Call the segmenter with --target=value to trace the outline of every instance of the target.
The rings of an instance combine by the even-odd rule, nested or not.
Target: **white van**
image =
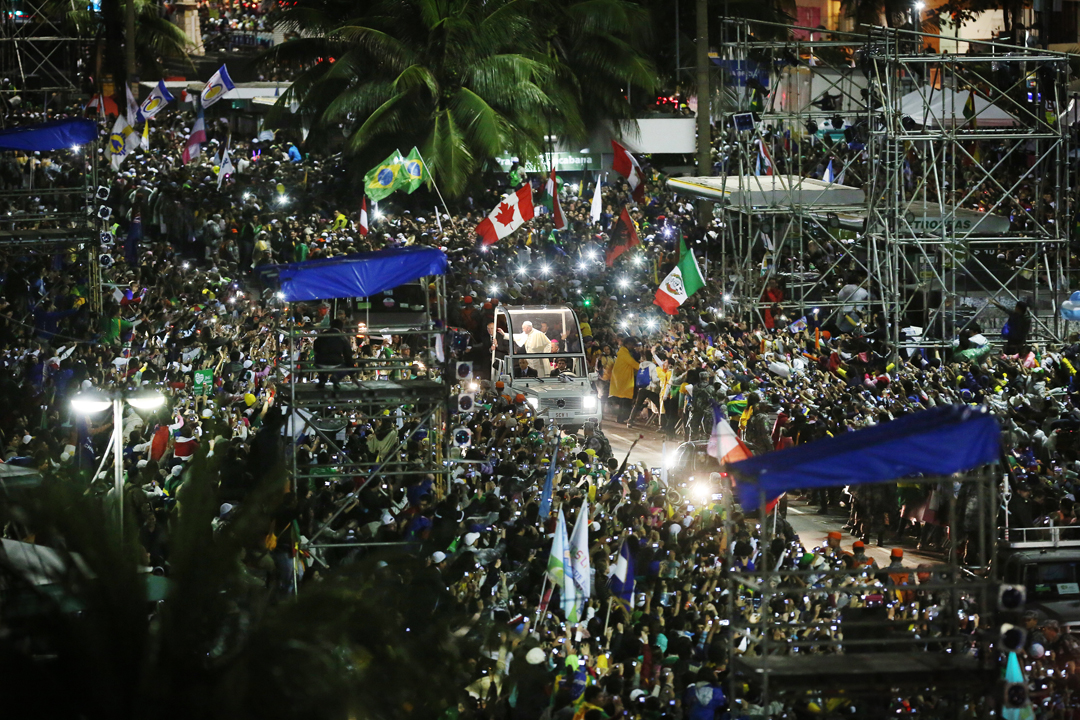
[[[524,395],[529,403],[544,416],[553,419],[568,432],[574,432],[587,422],[602,423],[602,410],[594,383],[598,378],[587,366],[583,341],[575,312],[569,306],[525,306],[511,307],[499,305],[495,312],[495,343],[492,349],[492,378],[502,381],[507,388]]]

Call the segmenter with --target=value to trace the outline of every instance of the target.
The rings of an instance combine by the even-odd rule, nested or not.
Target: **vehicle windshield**
[[[499,330],[506,331],[506,348],[512,355],[507,372],[515,378],[531,378],[554,380],[587,376],[579,327],[572,311],[566,308],[507,308],[505,319],[498,323]],[[504,326],[508,321],[509,329]]]
[[[1039,562],[1029,565],[1025,570],[1025,582],[1028,598],[1038,601],[1053,601],[1080,598],[1080,559],[1064,561]]]

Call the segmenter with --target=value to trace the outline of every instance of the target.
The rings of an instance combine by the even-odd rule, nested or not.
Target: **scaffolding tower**
[[[288,409],[287,433],[294,442],[303,436],[316,449],[305,453],[295,444],[291,456],[291,473],[294,490],[316,483],[351,481],[351,488],[305,546],[312,549],[327,547],[325,533],[339,516],[353,506],[362,491],[370,486],[385,494],[387,477],[405,482],[418,476],[433,476],[437,492],[447,491],[449,437],[447,428],[451,415],[451,391],[458,381],[453,370],[455,356],[446,321],[445,275],[431,275],[363,297],[346,297],[327,286],[325,296],[287,304],[286,334],[290,361],[285,399]],[[321,342],[344,342],[359,349],[354,357],[335,367],[320,363],[314,346]],[[263,271],[263,278],[273,283],[277,273],[273,266]],[[340,329],[318,320],[322,317],[340,320]],[[408,351],[391,351],[391,338]],[[362,256],[354,256],[358,265],[366,262]],[[349,547],[336,541],[332,547]]]
[[[979,332],[998,343],[1007,308],[1024,299],[1032,310],[1032,340],[1060,340],[1065,330],[1056,313],[1068,290],[1071,223],[1070,133],[1055,113],[1064,114],[1069,68],[1065,54],[992,43],[978,43],[976,54],[927,53],[923,33],[877,28],[865,35],[729,19],[726,43],[721,46],[716,121],[720,141],[715,177],[669,180],[674,190],[716,200],[716,228],[723,251],[721,276],[729,313],[759,324],[776,301],[765,293],[773,279],[784,285],[782,305],[789,322],[805,316],[810,322],[869,322],[873,311],[884,312],[892,346],[949,347],[957,335]],[[861,201],[836,191],[838,186],[862,189]]]
[[[734,502],[730,478],[724,481],[726,568],[728,687],[733,714],[749,717],[795,717],[811,710],[860,717],[889,717],[905,712],[905,698],[935,698],[936,707],[929,716],[942,720],[993,716],[999,709],[1001,693],[995,691],[1001,677],[999,620],[1015,618],[999,599],[1002,586],[990,573],[997,565],[995,523],[1001,473],[997,464],[981,465],[947,476],[927,474],[903,479],[904,484],[930,486],[943,497],[952,542],[940,561],[879,567],[837,547],[803,548],[781,515],[779,502],[768,512],[767,497],[757,478],[811,474],[822,488],[814,463],[826,456],[812,444],[788,451],[773,467],[774,475],[760,469],[772,454],[757,457],[758,466],[744,471],[750,461],[729,466],[741,492],[753,492],[758,509],[744,514]],[[862,431],[858,446],[844,438],[817,441],[836,451],[835,463],[852,462],[882,436],[877,427]],[[757,551],[745,559],[746,537],[757,534]],[[979,417],[979,413],[959,408],[947,411],[962,417]],[[866,473],[851,471],[852,482],[866,483]],[[887,451],[879,448],[868,453],[882,458]],[[996,439],[982,458],[996,452]],[[872,492],[873,484],[861,484],[860,490]],[[895,494],[895,484],[879,488]],[[902,452],[898,442],[892,452]]]
[[[44,0],[0,0],[0,81],[0,96],[9,101],[16,96],[23,102],[46,107],[48,95],[54,93],[76,93],[80,91],[78,84],[83,66],[90,54],[87,40],[69,35],[61,15],[71,6]]]

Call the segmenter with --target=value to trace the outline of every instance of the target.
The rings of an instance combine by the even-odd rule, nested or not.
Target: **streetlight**
[[[161,407],[165,402],[165,398],[161,393],[150,390],[129,391],[115,390],[108,393],[92,388],[76,394],[70,402],[74,411],[81,414],[94,414],[112,407],[113,417],[114,489],[117,495],[118,521],[121,533],[123,528],[123,423],[122,410],[125,401],[133,407],[142,410],[151,410]]]

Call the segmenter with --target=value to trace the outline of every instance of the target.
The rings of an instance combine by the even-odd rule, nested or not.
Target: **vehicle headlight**
[[[596,395],[590,394],[583,397],[583,409],[588,410],[595,410],[597,406],[597,401],[598,399]]]
[[[530,396],[526,398],[527,402],[531,405],[534,410],[537,410],[539,407],[539,398]]]

